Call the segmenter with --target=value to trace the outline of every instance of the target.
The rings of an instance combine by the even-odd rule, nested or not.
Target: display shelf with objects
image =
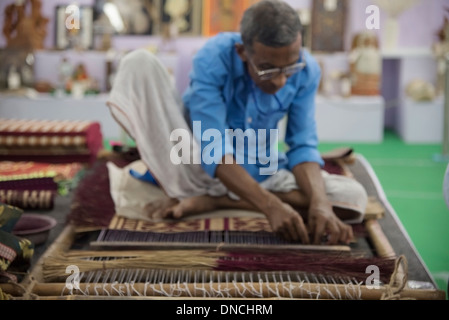
[[[58,84],[62,84],[61,78],[64,77],[64,68],[69,69],[69,73],[73,74],[76,67],[84,66],[86,73],[94,84],[92,84],[100,93],[107,93],[111,88],[115,72],[119,64],[121,59],[129,50],[91,51],[84,51],[80,52],[73,50],[58,51],[52,50],[40,50],[35,52],[35,61],[34,76],[37,83],[48,83],[56,89]],[[141,49],[146,49],[156,54],[160,60],[167,68],[175,81],[181,77],[180,72],[180,60],[177,54],[173,53],[158,53],[156,47],[150,46],[146,46]]]
[[[34,54],[36,64],[34,72],[36,83],[43,84],[32,88],[22,88],[15,90],[1,91],[0,96],[0,118],[22,119],[59,120],[94,120],[100,122],[105,139],[113,140],[121,140],[123,136],[123,131],[110,113],[106,103],[109,96],[108,86],[112,86],[115,69],[118,65],[123,53],[117,51],[113,56],[105,52],[97,52],[91,51],[79,53],[75,51],[63,51],[41,50]],[[167,68],[175,86],[180,73],[180,63],[177,54],[164,54],[159,56],[161,63]],[[76,66],[86,69],[86,74],[79,82],[71,76]],[[46,87],[46,90],[38,90],[42,87]],[[112,67],[107,63],[112,61]],[[77,81],[79,85],[75,85]]]
[[[158,50],[159,56],[169,67],[172,72],[178,92],[182,94],[188,85],[193,54],[204,45],[211,33],[205,31],[207,26],[199,27],[196,23],[198,16],[204,15],[211,11],[205,6],[201,9],[201,0],[193,1],[195,9],[187,12],[182,5],[178,7],[157,5],[167,1],[156,0],[146,7],[139,7],[139,1],[131,1],[125,13],[131,13],[129,8],[141,8],[122,18],[136,22],[127,26],[136,30],[111,31],[112,25],[103,25],[101,19],[95,19],[90,27],[95,36],[91,47],[97,50],[80,49],[73,45],[63,46],[67,50],[53,50],[57,47],[55,40],[58,33],[57,22],[61,20],[57,13],[58,5],[67,5],[66,1],[42,2],[40,9],[42,16],[50,22],[46,24],[46,36],[40,38],[39,46],[34,46],[33,61],[34,78],[38,83],[39,89],[60,85],[60,63],[65,57],[75,67],[82,62],[93,80],[95,90],[104,93],[109,91],[114,67],[124,53],[138,48],[149,47]],[[416,77],[432,83],[435,79],[436,65],[432,44],[438,41],[437,33],[442,24],[445,11],[444,0],[422,1],[413,1],[408,5],[402,7],[395,26],[391,29],[391,12],[398,9],[395,5],[379,0],[377,4],[382,10],[380,29],[371,31],[377,35],[378,41],[375,53],[372,47],[364,53],[365,58],[380,55],[382,68],[381,81],[383,83],[380,95],[385,99],[384,124],[386,128],[393,128],[399,133],[405,120],[400,117],[407,106],[399,105],[404,95],[404,86]],[[347,92],[350,62],[348,57],[355,47],[357,35],[366,31],[367,19],[371,17],[365,10],[374,3],[369,0],[329,1],[286,0],[301,16],[304,27],[304,46],[310,50],[323,67],[323,74],[328,80],[323,89],[340,90]],[[168,18],[178,11],[183,13],[189,25],[188,32],[172,31],[167,26]],[[83,8],[89,7],[94,8],[96,18],[102,17],[104,1],[81,0],[76,3]],[[332,27],[321,31],[313,27],[313,22],[333,15]],[[357,71],[360,79],[372,79],[359,74],[379,64],[363,63],[364,67]],[[405,32],[408,23],[412,23],[420,31],[412,36]],[[0,88],[5,83],[6,63],[0,69]],[[157,7],[164,14],[165,20],[159,21],[148,13],[162,14],[159,10],[151,11]],[[0,12],[4,12],[14,0],[0,2]],[[208,21],[223,25],[226,17],[225,12],[221,12],[217,21]],[[8,48],[8,39],[0,37],[0,47]],[[333,124],[332,132],[337,132],[344,127]],[[338,39],[338,46],[329,46],[334,45],[325,39]],[[241,13],[243,9],[240,3],[233,8]],[[389,35],[386,31],[387,27],[394,31]],[[416,19],[418,15],[430,19]],[[143,19],[151,16],[155,21]],[[339,73],[339,77],[335,79],[335,73]],[[142,25],[137,28],[137,21]],[[118,5],[119,10],[125,9]],[[370,125],[377,126],[377,122]],[[345,132],[338,132],[344,136]],[[241,1],[247,3],[252,1]]]

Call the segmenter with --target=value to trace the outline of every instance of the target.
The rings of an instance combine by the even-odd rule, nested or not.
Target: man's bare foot
[[[213,197],[207,196],[201,196],[197,197],[192,197],[181,200],[166,198],[168,199],[161,199],[146,205],[145,210],[147,213],[149,218],[153,220],[176,219],[180,219],[209,212],[217,209],[216,201]]]
[[[155,220],[159,220],[163,219],[163,214],[167,209],[171,208],[176,205],[179,204],[179,201],[175,199],[167,198],[163,198],[149,203],[145,206],[144,210],[147,214],[150,219]]]

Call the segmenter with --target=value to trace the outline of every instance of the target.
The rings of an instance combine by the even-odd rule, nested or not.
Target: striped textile
[[[4,119],[0,118],[0,155],[4,161],[32,161],[50,163],[71,163],[76,162],[92,164],[95,161],[98,153],[103,148],[103,140],[100,123],[91,121],[45,120],[32,120]]]

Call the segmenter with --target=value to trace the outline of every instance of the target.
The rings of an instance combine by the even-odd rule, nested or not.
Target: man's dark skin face
[[[251,59],[259,71],[276,68],[283,68],[297,63],[300,57],[300,52],[302,45],[302,38],[300,34],[298,34],[297,40],[289,46],[281,47],[277,48],[266,46],[261,43],[256,41],[253,43],[252,52],[248,52],[244,47],[243,44],[236,44],[236,49],[242,61],[247,63],[249,74],[257,86],[264,92],[268,94],[274,94],[284,87],[288,79],[285,74],[281,74],[274,78],[269,80],[261,80],[257,74],[257,69],[256,71],[250,62]]]

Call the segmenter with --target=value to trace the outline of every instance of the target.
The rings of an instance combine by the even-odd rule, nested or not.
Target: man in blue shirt
[[[167,178],[174,169],[165,167],[163,163],[155,163],[154,153],[143,151],[152,142],[136,139],[148,167],[159,184],[170,197],[169,201],[152,203],[147,206],[148,214],[154,218],[180,218],[224,208],[246,209],[261,212],[266,216],[274,232],[291,241],[321,244],[323,237],[327,236],[327,244],[348,243],[354,238],[351,226],[342,220],[362,220],[368,196],[362,186],[355,181],[345,177],[328,175],[321,169],[324,163],[317,148],[318,142],[315,115],[315,98],[321,77],[319,65],[310,54],[302,48],[301,25],[298,15],[287,3],[275,0],[264,0],[249,8],[241,21],[241,33],[222,33],[210,39],[194,58],[190,85],[182,98],[186,113],[185,118],[194,138],[193,154],[201,157],[193,164],[184,160],[174,161],[171,149],[171,162],[186,168],[189,173],[194,170],[197,174],[187,174],[181,170]],[[166,111],[172,105],[167,103],[158,114],[152,113],[152,124],[139,124],[143,116],[142,110],[136,112],[135,127],[159,126],[167,121],[159,114]],[[278,152],[278,122],[287,116],[288,121],[285,141],[289,148],[286,154]],[[112,101],[116,107],[126,104],[124,97],[113,90]],[[178,131],[176,135],[171,134],[171,142],[178,142],[183,133]],[[130,132],[132,126],[124,124],[131,136],[136,137],[140,132]],[[189,184],[181,191],[171,189],[185,183]],[[206,179],[206,192],[198,191]],[[215,187],[215,183],[222,187],[219,193]],[[176,127],[171,119],[168,127]],[[119,112],[115,112],[115,118],[121,118]],[[129,121],[122,117],[121,124]],[[201,170],[193,165],[198,163]],[[121,85],[127,86],[124,80]]]

